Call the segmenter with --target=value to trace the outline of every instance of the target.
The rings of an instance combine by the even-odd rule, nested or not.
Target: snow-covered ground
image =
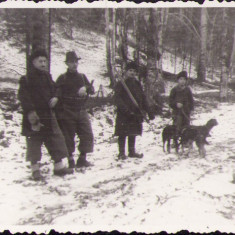
[[[72,175],[61,178],[54,176],[52,163],[44,148],[44,156],[42,162],[42,172],[46,178],[46,182],[35,182],[30,179],[30,170],[25,160],[25,140],[20,134],[20,125],[21,115],[13,111],[13,120],[6,120],[1,113],[0,118],[1,133],[0,148],[0,156],[1,166],[0,177],[1,181],[0,204],[0,211],[4,211],[0,216],[1,229],[15,226],[19,229],[34,225],[33,230],[40,229],[40,225],[44,225],[47,229],[52,228],[61,229],[61,226],[66,226],[67,230],[82,231],[111,230],[116,229],[129,232],[133,230],[149,232],[156,232],[160,231],[175,232],[183,229],[202,232],[219,230],[229,232],[235,231],[235,195],[235,185],[231,183],[235,157],[235,106],[231,104],[220,104],[217,109],[209,112],[198,112],[201,108],[197,109],[193,117],[195,125],[204,124],[208,119],[216,117],[219,123],[211,132],[212,137],[208,138],[210,144],[207,148],[207,155],[204,159],[199,157],[196,148],[189,157],[177,156],[174,152],[170,154],[163,153],[161,139],[161,128],[171,120],[158,117],[150,124],[144,123],[144,131],[143,136],[137,138],[137,150],[142,151],[145,155],[143,159],[131,159],[121,162],[115,160],[117,153],[117,144],[113,135],[114,111],[112,106],[105,106],[100,109],[95,110],[94,116],[91,116],[96,143],[94,153],[89,156],[89,160],[95,164],[91,169],[76,172]]]

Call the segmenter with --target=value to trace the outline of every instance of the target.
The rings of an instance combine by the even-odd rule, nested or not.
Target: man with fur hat
[[[136,136],[142,134],[142,129],[143,117],[140,111],[134,104],[127,92],[120,81],[116,84],[115,91],[115,104],[117,108],[116,122],[115,129],[115,135],[118,136],[118,145],[119,149],[118,160],[123,160],[127,158],[125,154],[125,147],[126,139],[128,136],[128,147],[129,157],[134,158],[142,158],[144,154],[140,154],[135,151],[135,146]],[[131,62],[127,64],[125,74],[123,79],[129,90],[134,98],[138,104],[140,109],[147,112],[151,121],[155,117],[150,113],[150,109],[148,104],[144,93],[140,83],[136,77],[138,68],[135,62]]]
[[[94,90],[93,86],[89,82],[85,75],[77,71],[78,62],[81,58],[78,57],[74,51],[71,51],[66,53],[66,60],[65,62],[68,68],[66,73],[59,76],[56,82],[57,86],[57,95],[61,101],[62,109],[58,114],[58,119],[65,138],[67,147],[69,152],[69,167],[74,169],[75,165],[73,154],[75,150],[75,135],[77,134],[80,140],[78,148],[80,155],[76,163],[76,167],[88,167],[92,165],[86,160],[87,154],[93,152],[93,144],[94,146],[93,134],[90,119],[89,121],[89,116],[85,108],[85,105],[89,94],[94,94]]]
[[[30,64],[27,76],[21,76],[18,96],[22,106],[23,112],[23,117],[22,134],[26,136],[27,152],[27,161],[31,162],[32,175],[34,180],[38,180],[42,179],[39,167],[39,162],[41,159],[41,147],[44,143],[54,162],[54,174],[60,176],[73,173],[73,171],[65,166],[62,161],[62,158],[69,156],[63,135],[58,125],[53,109],[57,100],[55,96],[55,84],[47,70],[47,55],[45,51],[40,48],[32,53],[30,60]]]
[[[177,82],[178,84],[171,90],[169,100],[169,104],[170,106],[173,110],[173,123],[176,127],[176,135],[179,135],[183,127],[189,125],[190,123],[190,115],[194,108],[194,101],[191,89],[187,86],[187,72],[185,71],[181,71],[177,76]]]

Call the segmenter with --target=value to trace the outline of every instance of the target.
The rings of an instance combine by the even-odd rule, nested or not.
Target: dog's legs
[[[167,150],[169,154],[171,151],[171,145],[170,147],[171,143],[171,139],[169,138],[167,141]]]
[[[177,137],[174,137],[174,143],[176,152],[178,155],[178,152],[179,146]]]
[[[163,144],[163,152],[165,152],[165,143],[166,141],[164,139]]]
[[[186,155],[189,156],[190,153],[193,148],[193,141],[189,140],[188,145],[188,150]]]
[[[181,146],[182,154],[183,156],[184,152],[185,143],[181,141]]]
[[[205,157],[206,156],[206,152],[204,144],[205,146],[206,142],[203,138],[203,140],[199,139],[196,141],[197,148],[198,146],[199,154],[201,157]]]
[[[201,144],[198,144],[199,155],[202,157],[205,157],[206,156],[206,152],[205,147],[203,143],[199,143]]]

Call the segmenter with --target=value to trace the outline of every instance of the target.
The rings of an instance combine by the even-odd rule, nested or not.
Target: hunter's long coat
[[[39,70],[33,67],[29,72],[27,76],[21,76],[20,81],[18,95],[19,100],[20,100],[23,111],[22,134],[26,136],[31,136],[37,134],[46,134],[51,133],[52,129],[51,122],[51,110],[49,107],[49,102],[51,98],[55,96],[55,84],[51,76],[48,72]],[[40,121],[43,125],[39,133],[36,133],[31,130],[31,126],[28,120],[28,113],[35,110],[40,119]]]
[[[138,109],[133,103],[131,99],[122,85],[121,82],[118,82],[115,88],[115,97],[114,101],[117,108],[116,122],[115,129],[115,135],[119,136],[142,135],[142,126],[143,118],[141,114]],[[147,102],[146,97],[141,86],[140,82],[134,78],[126,78],[125,82],[130,91],[137,102],[141,110],[145,111],[149,114],[149,106]]]

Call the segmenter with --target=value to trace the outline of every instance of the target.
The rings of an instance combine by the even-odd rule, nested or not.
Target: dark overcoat
[[[142,126],[143,118],[140,112],[133,103],[131,99],[122,85],[121,82],[118,82],[115,88],[115,97],[114,101],[117,108],[116,122],[115,129],[115,135],[119,136],[142,135]],[[142,110],[148,113],[151,112],[145,95],[141,86],[140,82],[134,78],[126,78],[125,82],[130,91],[137,102],[141,110]]]
[[[51,110],[49,106],[49,102],[51,98],[55,96],[55,84],[51,76],[48,72],[39,70],[33,67],[29,72],[27,76],[22,76],[20,79],[18,95],[19,100],[20,100],[23,111],[22,134],[26,136],[39,135],[43,135],[51,133],[52,129],[51,123],[52,115]],[[40,130],[40,132],[36,132],[32,131],[31,126],[28,120],[28,113],[35,110],[40,119],[40,121],[43,126]]]

